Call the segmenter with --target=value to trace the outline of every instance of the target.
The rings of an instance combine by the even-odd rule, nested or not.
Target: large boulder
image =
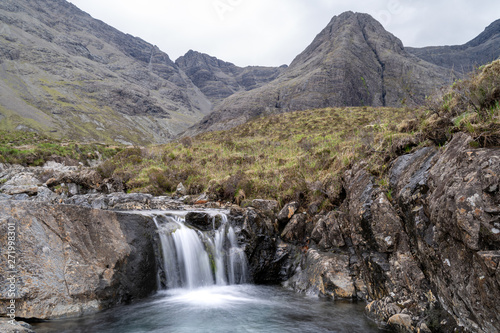
[[[129,302],[150,295],[157,287],[157,235],[153,221],[146,217],[138,215],[104,211],[68,205],[52,205],[44,203],[5,200],[0,202],[0,235],[2,244],[8,244],[8,235],[12,243],[13,266],[1,265],[0,272],[3,281],[14,276],[16,293],[15,300],[17,317],[47,319],[85,315],[121,303]],[[6,286],[0,291],[0,315],[6,315],[5,308],[12,298]]]

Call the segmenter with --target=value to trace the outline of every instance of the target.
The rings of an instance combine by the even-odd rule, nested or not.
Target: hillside
[[[327,26],[301,54],[296,57],[289,67],[273,81],[261,87],[248,92],[241,92],[228,97],[197,125],[189,129],[185,134],[189,135],[209,130],[219,130],[241,124],[256,116],[317,108],[348,106],[380,106],[399,107],[403,104],[420,104],[436,89],[451,82],[452,78],[450,71],[424,61],[406,52],[400,40],[385,30],[381,24],[368,15],[351,12],[347,12],[333,18]]]
[[[86,141],[94,140],[129,144],[138,143],[165,142],[211,111],[211,103],[167,55],[156,47],[138,38],[123,33],[92,17],[65,0],[7,0],[0,2],[0,128],[36,130],[58,136]]]
[[[490,25],[478,36],[464,45],[446,46],[432,46],[420,48],[415,48],[409,47],[405,48],[408,52],[417,56],[422,59],[442,67],[449,68],[462,73],[466,73],[471,71],[476,67],[486,64],[500,57],[500,19]]]

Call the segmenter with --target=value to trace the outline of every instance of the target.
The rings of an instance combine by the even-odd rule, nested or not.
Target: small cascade
[[[203,232],[186,225],[183,216],[166,213],[160,214],[154,214],[153,217],[159,232],[159,236],[161,241],[166,283],[167,288],[186,288],[191,289],[216,285],[225,285],[246,283],[248,274],[246,257],[243,251],[239,246],[234,228],[228,223],[227,216],[219,213],[221,224],[218,228],[208,232]],[[215,216],[211,218],[215,227]]]

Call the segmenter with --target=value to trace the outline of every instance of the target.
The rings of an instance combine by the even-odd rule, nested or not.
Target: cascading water
[[[221,218],[221,223],[220,227],[210,232],[202,232],[186,225],[183,216],[166,213],[155,215],[153,217],[159,232],[162,248],[167,289],[180,288],[191,289],[216,285],[241,284],[247,282],[247,264],[245,254],[239,246],[234,228],[228,223],[226,214],[218,213]]]
[[[364,304],[346,303],[329,306],[324,302],[276,287],[247,284],[247,264],[245,255],[238,245],[237,232],[227,220],[226,216],[219,212],[212,212],[221,216],[220,226],[209,231],[202,232],[187,225],[184,217],[188,212],[137,211],[136,213],[153,217],[157,226],[162,249],[164,277],[160,272],[159,291],[148,299],[129,306],[118,307],[92,316],[65,321],[61,320],[37,323],[36,331],[40,333],[85,333],[89,332],[112,333],[120,332],[127,333],[167,332],[188,333],[196,332],[213,333],[229,332],[302,333],[336,332],[341,333],[359,332],[379,333],[363,316]]]

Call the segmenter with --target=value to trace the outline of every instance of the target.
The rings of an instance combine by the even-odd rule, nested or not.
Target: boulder
[[[216,219],[211,216],[207,213],[201,212],[188,212],[185,217],[185,223],[203,231],[208,231],[216,229],[220,226],[220,220],[217,220],[217,226],[216,223]]]
[[[27,172],[23,172],[15,175],[4,183],[0,188],[2,192],[9,195],[13,195],[25,193],[29,195],[35,195],[37,194],[42,183],[39,179],[37,179],[33,173]]]
[[[14,241],[16,299],[16,317],[48,319],[86,315],[109,307],[115,304],[130,302],[150,295],[157,287],[157,236],[154,222],[149,218],[138,215],[104,211],[68,205],[55,205],[25,201],[0,201],[0,216],[1,244],[7,244],[8,231],[13,231]],[[0,293],[0,307],[4,312],[10,297],[5,288]],[[6,277],[11,275],[7,266],[3,264],[0,268],[0,275]]]
[[[287,203],[281,210],[278,214],[277,217],[278,222],[280,230],[286,225],[298,209],[299,207],[299,203],[294,201],[293,202]]]
[[[261,212],[268,215],[275,215],[278,211],[278,206],[279,206],[277,201],[273,200],[254,199],[253,201],[252,199],[250,206],[255,208],[259,210]]]

